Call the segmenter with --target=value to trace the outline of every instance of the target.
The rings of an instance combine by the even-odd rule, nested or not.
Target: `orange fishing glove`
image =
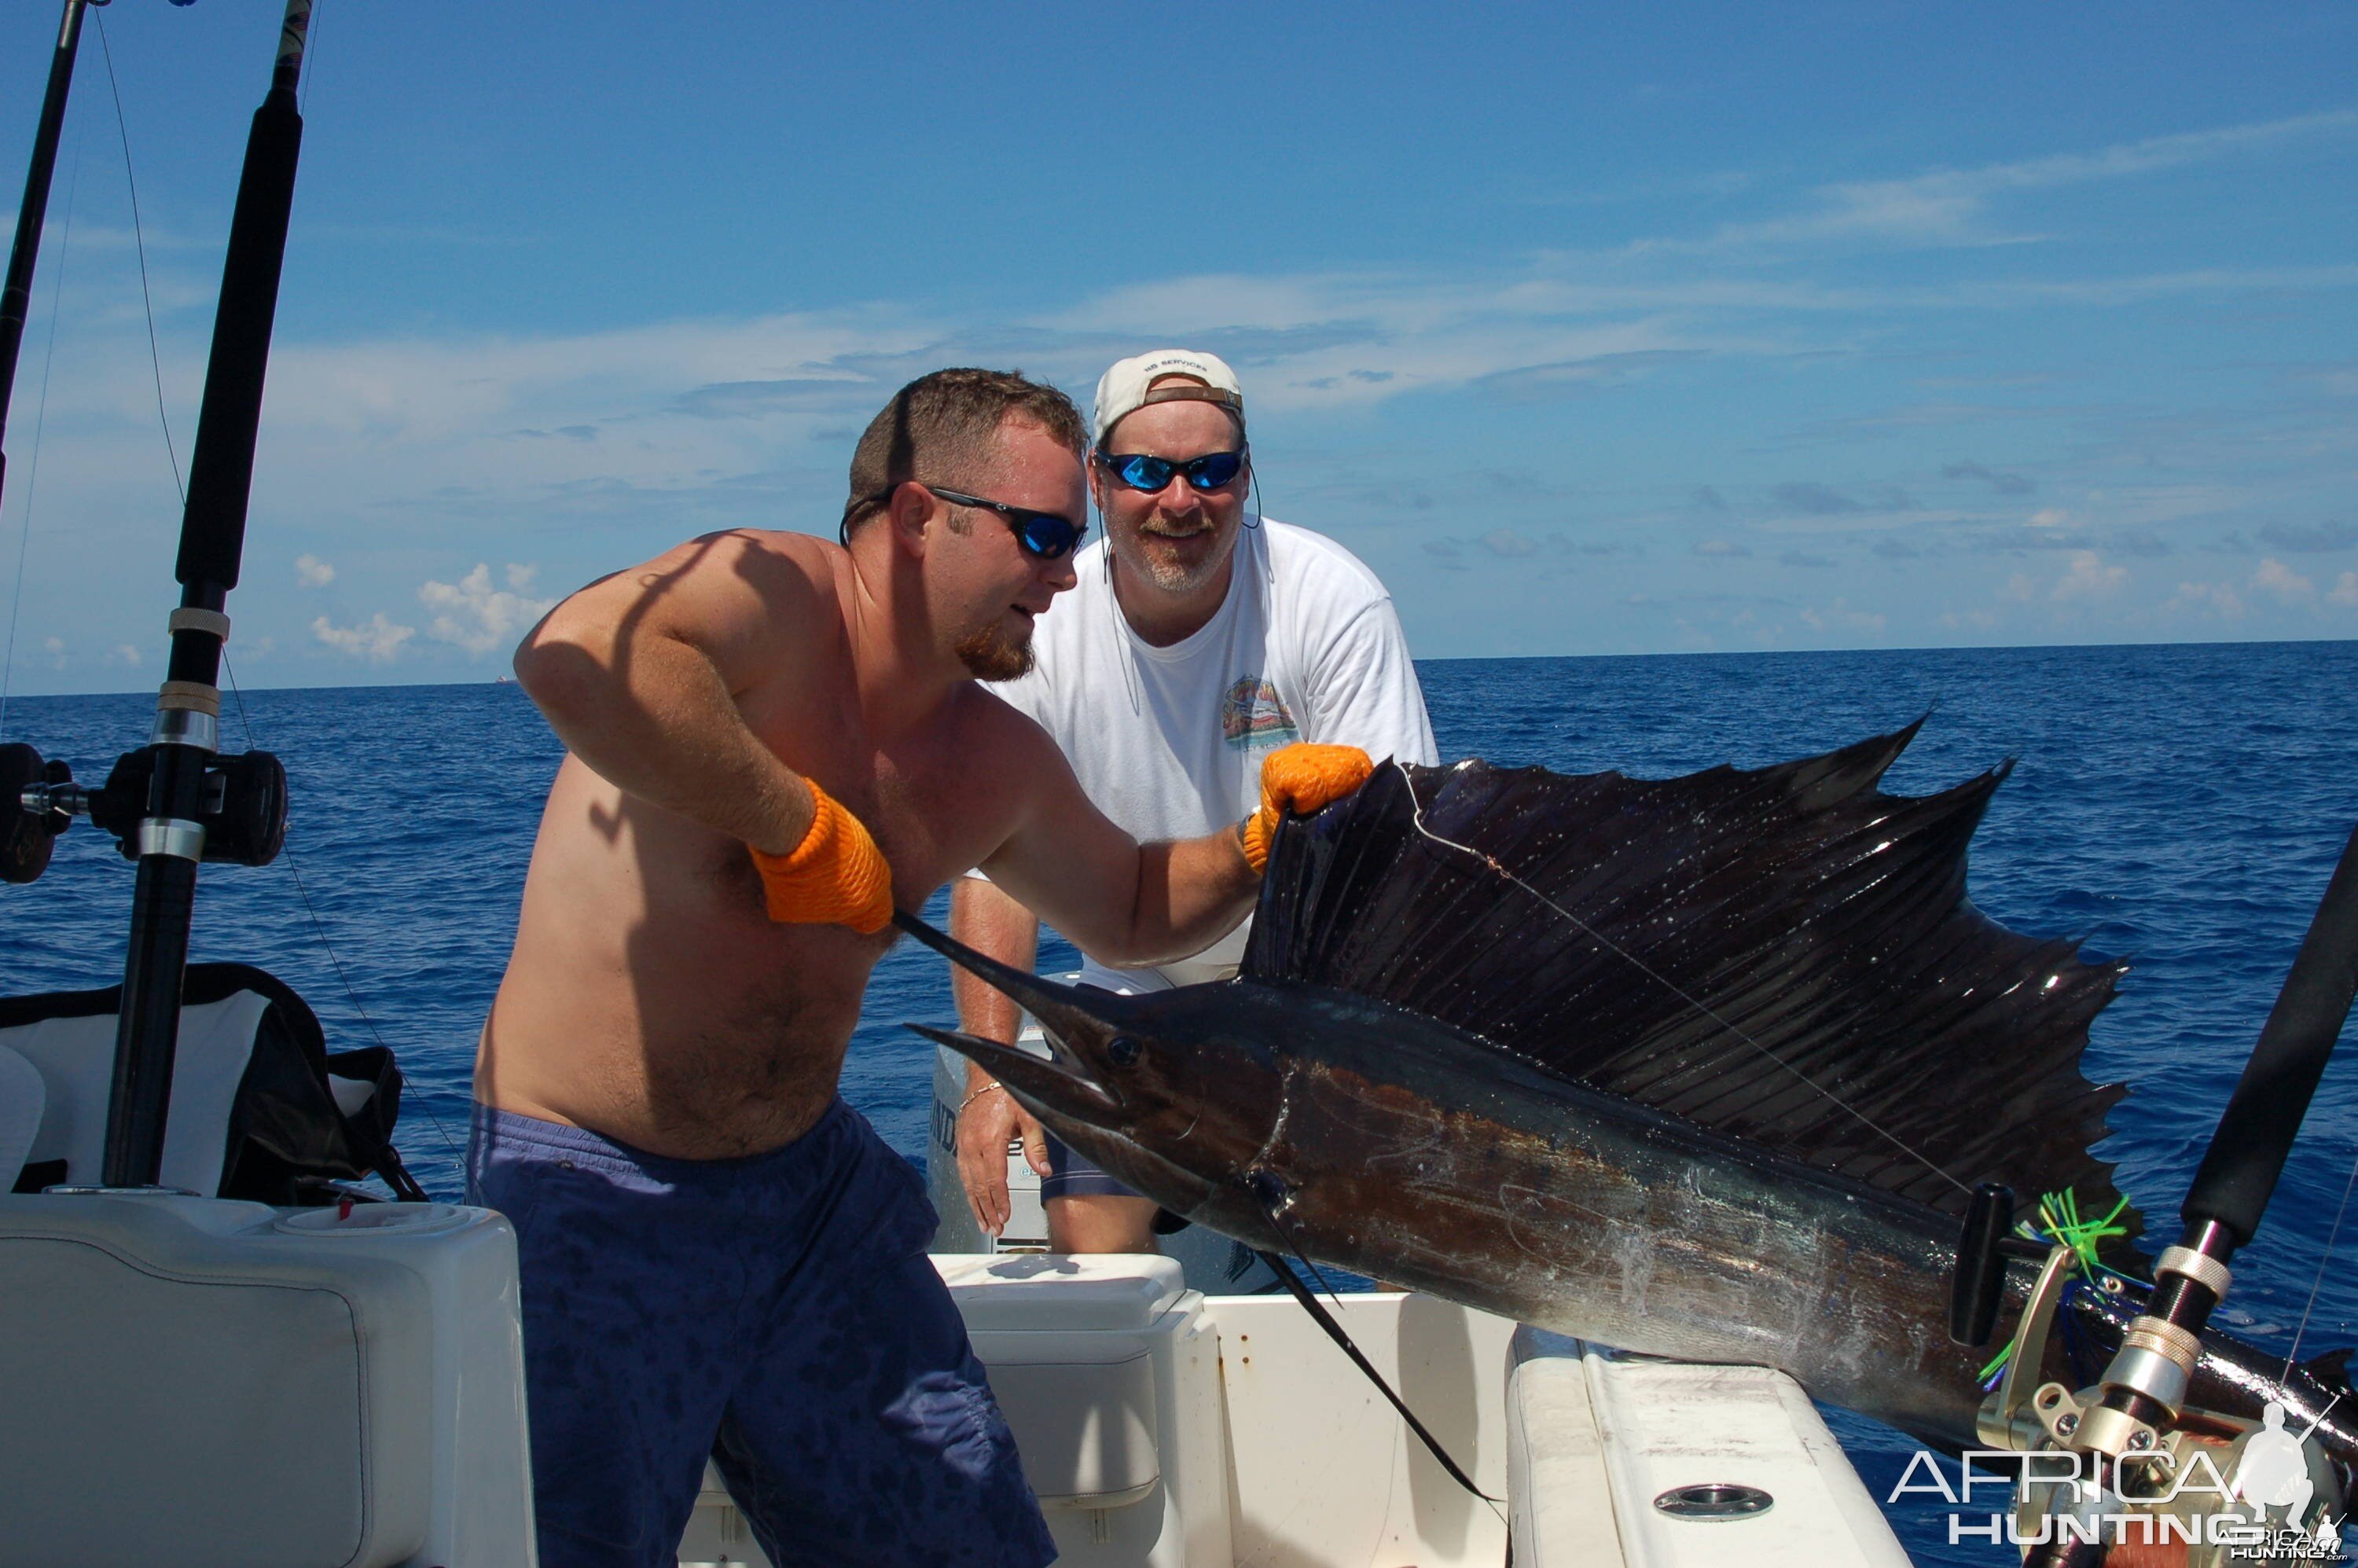
[[[1306,816],[1357,790],[1373,773],[1373,762],[1365,752],[1355,746],[1299,742],[1278,749],[1266,757],[1262,765],[1260,807],[1242,827],[1242,852],[1256,871],[1265,870],[1271,838],[1282,816],[1289,811]]]
[[[768,917],[778,923],[839,924],[863,934],[873,934],[889,923],[893,913],[891,868],[862,823],[808,779],[816,811],[806,834],[793,851],[782,857],[748,847],[763,882]]]

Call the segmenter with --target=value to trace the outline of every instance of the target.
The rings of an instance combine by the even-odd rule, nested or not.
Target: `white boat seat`
[[[189,1568],[385,1568],[412,1557],[426,1540],[429,1500],[432,1303],[416,1271],[336,1247],[247,1247],[226,1252],[216,1226],[250,1228],[274,1218],[263,1206],[211,1202],[200,1206],[209,1227],[192,1226],[170,1199],[0,1195],[0,1383],[12,1413],[0,1426],[0,1469],[9,1500],[0,1506],[0,1568],[76,1563],[170,1563]]]
[[[1907,1568],[1909,1558],[1799,1383],[1776,1369],[1627,1357],[1525,1325],[1517,1330],[1509,1355],[1508,1408],[1511,1556],[1518,1568],[1720,1568],[1736,1562],[1748,1568]],[[1682,1496],[1703,1506],[1700,1512],[1664,1508]]]
[[[535,1561],[514,1230],[492,1211],[436,1203],[294,1208],[187,1195],[0,1195],[0,1568],[174,1564],[180,1568],[530,1568]]]

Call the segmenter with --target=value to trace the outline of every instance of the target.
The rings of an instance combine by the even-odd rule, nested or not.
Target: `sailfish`
[[[2114,996],[2125,967],[2004,928],[1967,897],[1966,850],[2006,766],[1920,798],[1880,787],[1922,721],[1830,753],[1751,771],[1725,766],[1667,781],[1487,765],[1383,765],[1359,792],[1279,831],[1237,979],[1133,997],[1047,981],[986,958],[909,916],[905,929],[1018,1001],[1044,1026],[1048,1055],[922,1024],[910,1027],[977,1060],[1063,1139],[1174,1213],[1267,1251],[1329,1263],[1589,1341],[1687,1360],[1766,1365],[1792,1374],[1814,1395],[1953,1451],[1973,1447],[1986,1350],[1952,1342],[1946,1314],[1962,1217],[1976,1184],[2074,1195],[2080,1211],[2104,1217],[2119,1205],[2110,1164],[2091,1154],[2125,1088],[2082,1076],[2089,1023]],[[2358,1454],[2335,1367],[2289,1368],[2217,1332],[2207,1335],[2191,1402],[2254,1419],[2270,1399],[2299,1416],[2345,1465]],[[2073,1386],[2091,1381],[2138,1306],[2138,1290],[2073,1290],[2042,1374]],[[2138,1272],[2136,1212],[2120,1205],[2103,1246],[2120,1280]]]

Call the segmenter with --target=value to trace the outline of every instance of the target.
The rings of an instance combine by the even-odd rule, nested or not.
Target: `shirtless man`
[[[954,1307],[924,1252],[936,1221],[917,1175],[836,1095],[838,1072],[890,919],[974,864],[1091,947],[1141,961],[1197,950],[1243,916],[1259,878],[1234,829],[1142,849],[1094,810],[1042,731],[973,683],[1022,673],[1034,619],[1074,580],[1071,556],[1085,520],[1079,416],[1062,395],[1010,374],[955,369],[913,382],[876,417],[855,450],[841,548],[800,534],[737,531],[702,538],[572,595],[527,636],[516,675],[568,747],[535,846],[514,949],[482,1036],[469,1162],[471,1193],[516,1226],[542,1564],[669,1565],[710,1454],[773,1562],[1037,1565],[1055,1554]],[[1273,810],[1314,807],[1365,777],[1365,760],[1322,754],[1297,769],[1272,762]]]

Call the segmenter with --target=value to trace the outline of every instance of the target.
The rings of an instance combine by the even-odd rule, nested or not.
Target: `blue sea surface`
[[[2101,1150],[2162,1238],[2358,813],[2358,642],[1427,662],[1420,666],[1443,756],[1664,776],[1725,762],[1752,766],[1823,750],[1931,715],[1886,787],[1922,795],[2016,758],[1973,848],[1971,894],[1991,916],[2023,932],[2082,939],[2090,955],[2131,960],[2120,998],[2095,1023],[2087,1076],[2135,1085]],[[538,812],[560,749],[516,687],[481,686],[249,692],[223,718],[225,745],[268,748],[287,763],[294,802],[286,855],[268,869],[205,868],[192,957],[256,963],[281,975],[313,1002],[336,1049],[383,1040],[409,1075],[400,1140],[415,1172],[436,1195],[456,1195],[474,1038],[504,963]],[[2358,1070],[2339,1060],[2329,1070],[2261,1237],[2241,1256],[2222,1325],[2279,1350],[2307,1313],[2302,1355],[2352,1342],[2358,1304],[2347,1237],[2323,1266],[2358,1137]],[[81,825],[64,837],[42,882],[0,892],[0,992],[91,988],[119,981],[133,877],[111,840]],[[906,943],[879,965],[846,1068],[844,1092],[908,1158],[924,1159],[931,1048],[898,1024],[952,1016],[945,966]],[[154,698],[146,695],[10,700],[5,739],[29,741],[92,784],[145,733]],[[1906,1499],[1887,1510],[1920,1563],[2014,1562],[1987,1544],[1948,1545],[1945,1508]],[[1915,1446],[1877,1423],[1833,1411],[1835,1429],[1880,1501]]]

